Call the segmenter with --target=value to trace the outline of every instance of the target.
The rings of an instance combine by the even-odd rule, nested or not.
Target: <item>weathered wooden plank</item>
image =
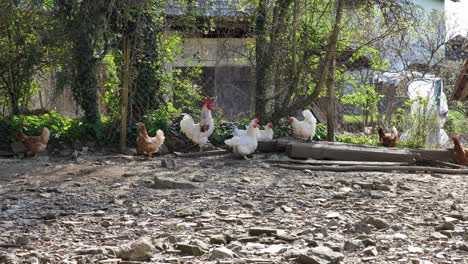
[[[290,158],[308,158],[324,160],[360,161],[370,161],[393,162],[413,162],[416,160],[421,158],[418,153],[414,153],[409,150],[392,148],[394,149],[376,147],[362,146],[340,143],[341,144],[334,143],[311,142],[307,143],[289,143],[286,152]]]
[[[211,150],[213,151],[196,152],[182,153],[178,152],[174,152],[175,155],[179,157],[187,158],[188,157],[196,157],[213,156],[220,155],[229,154],[230,152],[226,150]]]
[[[448,161],[452,158],[451,151],[448,149],[408,149],[411,151],[420,155],[421,159],[434,160],[444,161]]]
[[[266,153],[273,152],[277,152],[276,147],[277,140],[273,139],[274,140],[258,140],[258,144],[257,149],[258,152],[262,152]]]
[[[14,155],[14,153],[10,151],[8,151],[0,150],[0,156],[5,156],[10,157]]]
[[[278,164],[277,167],[296,170],[299,170],[324,171],[346,172],[353,171],[380,171],[384,172],[391,171],[399,171],[422,172],[429,172],[436,173],[451,174],[468,175],[468,169],[455,169],[441,168],[418,166],[363,166],[321,166],[299,165],[294,165]]]
[[[270,159],[264,161],[268,163],[281,164],[291,164],[314,165],[328,165],[351,166],[356,165],[375,166],[401,166],[413,164],[408,162],[391,162],[369,161],[345,161],[323,160],[304,160],[284,159]]]
[[[417,161],[417,164],[420,165],[439,166],[452,168],[459,169],[463,169],[468,168],[463,165],[456,164],[448,162],[437,160],[432,160],[424,159],[420,161]]]

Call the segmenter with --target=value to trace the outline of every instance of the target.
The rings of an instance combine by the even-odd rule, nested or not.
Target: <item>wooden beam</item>
[[[279,164],[290,164],[313,165],[327,165],[350,166],[362,165],[369,166],[402,166],[409,165],[412,163],[404,162],[385,162],[363,161],[344,161],[322,160],[305,160],[283,159],[285,160],[279,159],[269,159],[264,161],[268,163]]]
[[[411,163],[421,158],[418,153],[414,153],[409,150],[404,149],[388,148],[377,147],[338,143],[311,142],[309,143],[292,143],[288,144],[286,152],[290,158],[309,158],[323,160],[359,161],[369,161],[392,162],[409,162]]]
[[[434,160],[445,161],[445,162],[449,161],[452,157],[451,150],[449,149],[407,149],[416,154],[420,155],[421,159],[422,160],[426,159],[427,160]]]
[[[212,156],[229,154],[232,153],[226,150],[214,150],[212,151],[196,152],[182,153],[178,152],[174,152],[174,154],[178,157],[186,158],[191,157],[197,157]]]
[[[326,171],[344,172],[355,171],[378,171],[385,172],[398,171],[421,172],[427,172],[449,174],[453,174],[468,175],[468,169],[455,169],[439,168],[419,166],[364,166],[359,165],[357,166],[318,166],[298,165],[294,165],[278,164],[277,166],[281,168],[296,170]]]

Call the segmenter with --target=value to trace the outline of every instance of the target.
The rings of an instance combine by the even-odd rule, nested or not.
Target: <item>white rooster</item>
[[[269,122],[266,126],[264,130],[260,130],[260,134],[261,136],[257,139],[266,140],[272,140],[273,138],[273,123],[271,122]]]
[[[235,136],[239,136],[246,135],[247,131],[247,130],[238,129],[237,126],[233,126],[233,135]],[[248,127],[256,123],[258,124],[259,120],[257,117],[254,117],[249,124]],[[260,138],[261,136],[260,130],[257,125],[257,128],[255,129],[257,138]]]
[[[289,117],[289,119],[288,119],[292,126],[293,131],[293,135],[299,138],[307,140],[312,140],[315,134],[316,127],[317,123],[316,119],[310,110],[303,110],[302,113],[304,117],[304,121],[299,121],[294,117]]]
[[[200,151],[203,151],[203,147],[209,145],[208,137],[213,133],[214,129],[214,123],[211,112],[212,110],[216,110],[216,108],[211,106],[212,100],[203,100],[204,104],[201,111],[201,115],[200,122],[196,124],[193,119],[189,114],[183,114],[184,116],[180,123],[180,126],[183,133],[196,144],[200,146]]]
[[[258,144],[257,139],[256,132],[256,128],[258,128],[258,124],[257,122],[253,122],[253,124],[249,125],[249,126],[245,135],[238,136],[234,136],[233,138],[226,140],[225,139],[225,144],[231,147],[232,147],[234,153],[235,153],[245,159],[249,159],[246,156],[252,153],[256,150]]]

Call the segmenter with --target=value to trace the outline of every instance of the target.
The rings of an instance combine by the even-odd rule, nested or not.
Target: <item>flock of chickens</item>
[[[245,131],[234,126],[233,131],[233,136],[231,139],[225,140],[225,144],[232,149],[234,153],[247,160],[247,156],[256,150],[258,144],[258,140],[269,140],[273,139],[273,123],[268,123],[263,130],[259,128],[259,119],[255,117],[251,121]],[[183,114],[184,116],[180,123],[181,130],[190,140],[199,146],[201,152],[209,143],[208,139],[214,131],[214,121],[212,117],[211,111],[216,109],[210,104],[212,104],[211,100],[204,100],[199,123],[195,123],[192,117],[187,114]],[[309,110],[304,110],[303,114],[305,118],[302,122],[293,117],[289,118],[293,129],[294,135],[300,138],[311,140],[315,134],[316,125],[317,121],[313,115]]]
[[[256,150],[258,144],[258,140],[269,140],[273,139],[273,123],[268,123],[263,130],[259,128],[259,119],[255,117],[251,121],[245,130],[233,127],[233,138],[225,140],[225,144],[231,148],[235,154],[245,159]],[[208,139],[212,134],[214,130],[214,122],[211,111],[217,109],[211,105],[211,100],[203,100],[203,106],[201,112],[200,123],[195,123],[193,118],[188,114],[183,114],[183,118],[180,123],[181,130],[191,141],[198,145],[201,151],[210,144]],[[150,137],[144,124],[138,123],[140,131],[136,141],[139,149],[143,151],[150,160],[153,153],[157,153],[164,142],[165,138],[164,134],[162,130],[157,130],[156,136]],[[305,119],[301,122],[294,117],[289,117],[288,121],[290,122],[292,127],[294,136],[306,140],[312,140],[315,134],[317,121],[313,114],[308,110],[301,111]],[[44,127],[41,136],[28,136],[21,132],[17,133],[17,137],[24,145],[26,152],[26,156],[33,154],[37,157],[37,153],[44,151],[46,149],[50,133],[48,129]],[[395,147],[399,135],[395,127],[392,128],[390,133],[384,133],[383,128],[378,126],[379,140],[380,144],[386,147]],[[468,164],[468,149],[462,147],[460,141],[455,137],[451,137],[454,143],[453,156],[460,164]]]

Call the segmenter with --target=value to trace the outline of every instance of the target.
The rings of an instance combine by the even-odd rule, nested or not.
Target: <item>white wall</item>
[[[451,35],[457,35],[468,36],[468,0],[460,0],[460,2],[454,2],[450,0],[445,0],[445,11],[447,15],[447,20],[446,24],[448,30],[451,30],[454,34]]]

